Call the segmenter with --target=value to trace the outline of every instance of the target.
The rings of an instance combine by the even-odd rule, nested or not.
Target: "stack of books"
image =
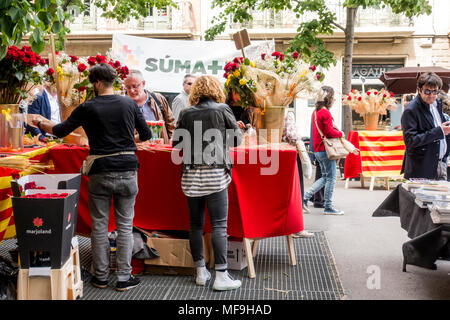
[[[427,206],[430,212],[430,215],[434,224],[441,224],[450,223],[450,201],[437,201],[432,204]]]

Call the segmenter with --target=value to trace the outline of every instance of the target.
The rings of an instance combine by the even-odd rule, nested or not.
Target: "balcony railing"
[[[155,7],[149,9],[149,16],[137,20],[133,19],[127,22],[121,24],[114,20],[101,17],[101,10],[98,8],[92,5],[85,12],[81,13],[74,9],[71,12],[75,20],[69,26],[72,32],[101,31],[116,31],[120,30],[135,31],[179,30],[183,30],[192,29],[193,23],[192,13],[189,6],[188,6],[183,3],[181,3],[178,9],[170,7],[158,9]]]
[[[253,20],[245,23],[230,23],[229,26],[232,29],[241,29],[239,28],[256,29],[264,28],[288,29],[297,28],[301,23],[309,20],[317,15],[311,12],[307,15],[303,15],[297,18],[293,11],[281,11],[277,13],[273,10],[267,10],[263,12],[259,11],[252,12]],[[378,9],[380,8],[367,8],[358,10],[355,23],[355,27],[368,27],[372,26],[385,27],[409,27],[414,25],[412,20],[403,15],[394,14],[390,8]],[[343,26],[346,22],[346,9],[342,6],[343,0],[327,0],[329,9],[336,14],[337,22]]]

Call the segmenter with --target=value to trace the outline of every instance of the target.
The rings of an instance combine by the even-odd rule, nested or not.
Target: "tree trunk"
[[[342,91],[343,95],[349,93],[351,89],[352,71],[352,63],[354,40],[354,36],[355,20],[356,16],[357,8],[353,8],[347,7],[347,12],[345,32],[345,48],[344,52],[343,77],[343,84]],[[349,131],[352,130],[352,111],[349,105],[342,105],[343,123],[343,130],[346,136],[348,136]]]

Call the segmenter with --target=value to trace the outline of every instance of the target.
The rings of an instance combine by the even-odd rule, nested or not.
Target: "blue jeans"
[[[117,249],[116,255],[117,261],[117,269],[116,273],[118,281],[128,281],[132,269],[131,265],[132,251],[134,239],[132,235],[135,199],[138,192],[137,177],[136,171],[126,171],[124,172],[112,172],[95,174],[89,175],[88,189],[89,195],[88,203],[92,222],[91,241],[94,273],[97,279],[104,281],[108,279],[109,273],[109,259],[110,247],[108,237],[108,229],[111,201],[114,200],[114,209],[117,232],[118,233],[116,241]]]
[[[329,160],[325,151],[315,152],[314,154],[319,165],[322,173],[322,177],[314,182],[310,189],[305,193],[304,199],[307,200],[311,199],[312,196],[322,188],[324,187],[324,204],[325,210],[332,208],[332,197],[336,180],[336,160]]]
[[[205,219],[205,203],[207,207],[212,227],[212,243],[214,251],[215,266],[215,270],[227,270],[227,229],[228,207],[228,191],[226,187],[224,190],[201,197],[187,197],[190,216],[190,245],[195,267],[201,267],[205,266],[203,254],[203,231]]]

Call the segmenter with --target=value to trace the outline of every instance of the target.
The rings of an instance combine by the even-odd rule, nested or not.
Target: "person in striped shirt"
[[[242,133],[230,107],[225,103],[225,96],[223,92],[223,86],[218,79],[212,76],[206,75],[196,79],[192,86],[189,98],[189,107],[181,110],[173,138],[173,147],[183,151],[183,167],[181,183],[183,191],[187,198],[190,217],[190,243],[191,251],[197,272],[196,285],[204,285],[212,277],[205,265],[203,254],[203,241],[202,237],[205,217],[205,204],[208,208],[212,229],[212,242],[214,253],[216,277],[213,286],[213,290],[227,290],[238,289],[241,285],[241,281],[232,279],[227,270],[227,229],[228,207],[228,186],[231,181],[231,160],[229,154],[229,147],[240,145],[242,138]]]

